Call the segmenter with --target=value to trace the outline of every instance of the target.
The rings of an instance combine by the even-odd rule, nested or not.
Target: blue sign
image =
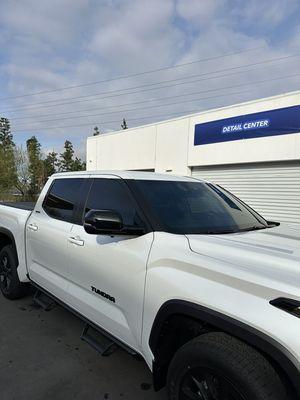
[[[201,145],[222,142],[271,136],[300,133],[300,106],[289,107],[273,110],[224,119],[195,125],[194,145]]]

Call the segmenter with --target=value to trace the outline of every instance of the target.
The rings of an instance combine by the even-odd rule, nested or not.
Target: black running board
[[[110,355],[120,347],[112,340],[98,331],[97,331],[93,328],[87,323],[86,323],[83,330],[81,337],[81,340],[85,341],[87,343],[98,352],[99,352],[101,356],[108,356]],[[92,330],[92,334],[88,332]]]
[[[34,301],[38,304],[45,309],[41,304],[41,303],[45,306],[46,301],[41,301],[41,295],[45,296],[52,301],[53,305],[49,308],[50,304],[46,305],[48,311],[52,309],[54,305],[60,305],[66,309],[86,323],[85,328],[87,324],[89,328],[85,331],[84,329],[81,336],[82,340],[88,343],[94,348],[101,353],[100,349],[102,350],[104,346],[99,345],[99,341],[91,335],[87,334],[89,329],[93,328],[92,329],[98,333],[98,335],[101,335],[106,338],[109,343],[113,342],[115,346],[122,348],[128,353],[134,357],[139,359],[141,358],[140,354],[130,347],[97,325],[92,322],[77,311],[72,308],[40,286],[33,281],[29,278],[32,285],[36,287],[37,291],[34,297]],[[108,355],[108,349],[104,349],[104,355]],[[38,291],[42,294],[37,295]]]
[[[38,289],[37,290],[33,298],[33,301],[41,307],[42,307],[44,311],[49,311],[53,309],[56,305],[56,303],[53,299],[43,292]]]

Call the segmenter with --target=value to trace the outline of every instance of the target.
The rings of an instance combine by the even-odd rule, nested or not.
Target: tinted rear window
[[[78,178],[74,178],[72,179],[58,179],[54,181],[43,204],[44,209],[50,217],[61,220],[69,222],[74,223],[74,213],[75,207],[78,203],[81,195],[81,188],[84,182],[84,179]]]

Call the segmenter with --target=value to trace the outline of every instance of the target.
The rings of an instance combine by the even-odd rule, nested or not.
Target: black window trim
[[[83,184],[83,186],[82,191],[80,196],[79,201],[74,209],[75,218],[74,218],[76,221],[76,225],[82,226],[83,221],[82,212],[82,205],[85,207],[86,202],[92,186],[91,184],[91,180],[88,176]]]
[[[150,231],[165,231],[164,227],[160,220],[156,216],[152,209],[148,203],[139,187],[139,186],[135,179],[127,179],[123,181],[127,184],[127,185],[136,203],[141,211],[148,226]]]

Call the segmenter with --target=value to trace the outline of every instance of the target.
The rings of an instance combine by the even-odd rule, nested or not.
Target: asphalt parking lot
[[[124,351],[120,349],[109,357],[102,357],[85,343],[80,340],[80,336],[83,326],[83,322],[60,306],[47,313],[33,303],[32,296],[12,302],[5,299],[0,294],[0,400],[7,400],[99,400],[103,399],[146,400],[166,400],[166,395],[164,391],[155,393],[152,387],[152,379],[151,374],[144,362],[135,359]]]

